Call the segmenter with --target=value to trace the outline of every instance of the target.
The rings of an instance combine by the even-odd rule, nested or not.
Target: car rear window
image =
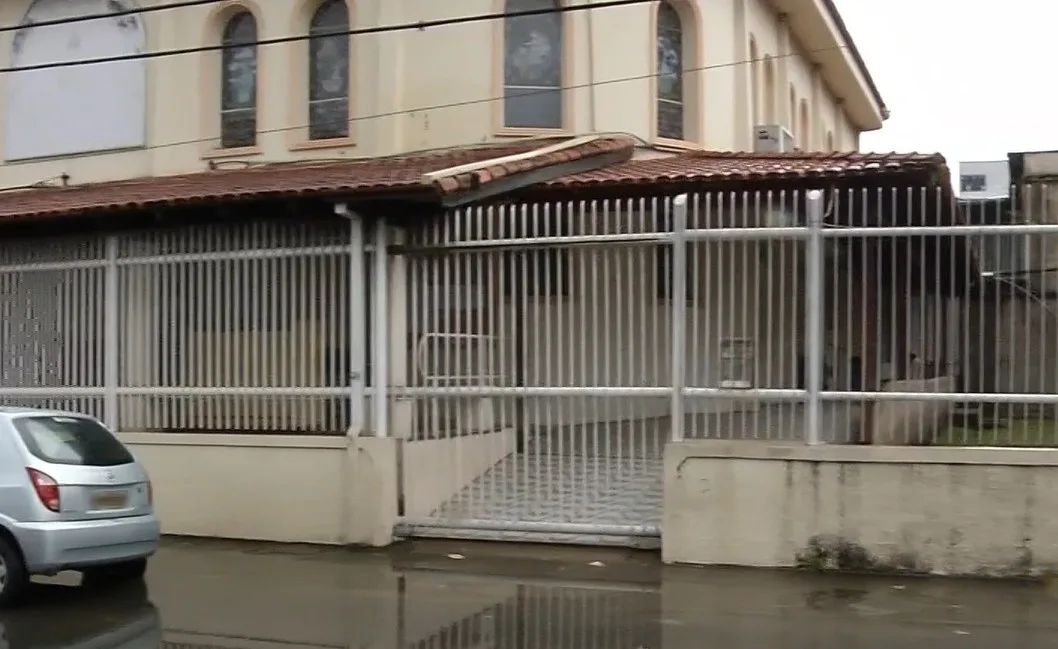
[[[32,416],[13,418],[13,424],[27,448],[34,456],[49,463],[71,465],[96,466],[114,466],[133,462],[133,457],[109,430],[91,419],[63,416]]]

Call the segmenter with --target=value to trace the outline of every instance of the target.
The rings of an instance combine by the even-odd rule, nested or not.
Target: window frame
[[[218,148],[222,151],[236,151],[254,149],[258,146],[258,134],[260,102],[260,52],[256,41],[260,40],[260,27],[256,14],[247,7],[240,5],[232,12],[224,17],[220,26],[219,90],[218,113],[219,121]],[[229,108],[225,107],[228,85],[231,78],[228,69],[229,56],[232,51],[241,48],[252,49],[253,61],[253,80],[252,103],[251,107],[239,107]],[[225,119],[227,115],[252,111],[254,137],[248,141],[236,141],[226,144]],[[236,41],[229,43],[229,39],[234,39],[235,21],[249,19],[253,32],[252,41],[247,43]]]
[[[663,0],[652,5],[650,43],[651,74],[650,79],[650,131],[652,141],[661,146],[683,149],[701,149],[702,128],[702,103],[704,76],[699,69],[703,60],[702,50],[701,27],[702,22],[698,7],[695,3],[684,0]],[[681,36],[681,66],[683,70],[681,85],[683,128],[681,138],[668,137],[660,133],[660,96],[658,47],[660,32],[662,5],[668,6],[680,20]]]
[[[987,174],[972,174],[960,174],[960,192],[978,192],[987,191]],[[970,187],[966,181],[971,180],[980,180],[980,188]]]
[[[656,104],[655,126],[658,138],[677,141],[687,141],[687,126],[688,110],[685,85],[686,49],[684,22],[679,10],[668,0],[662,0],[658,3],[654,39],[656,54],[654,70],[658,81],[654,99]],[[679,72],[679,99],[675,99],[664,97],[661,89],[662,61],[660,53],[663,32],[676,31],[675,39],[679,48],[678,56]],[[666,105],[679,107],[679,134],[667,134],[662,132],[662,109]],[[675,29],[662,23],[665,16],[675,19]]]
[[[494,84],[499,100],[494,102],[495,107],[493,112],[494,130],[497,135],[516,136],[530,136],[544,134],[566,134],[571,132],[573,110],[572,105],[574,93],[570,92],[568,86],[573,78],[573,62],[569,54],[574,50],[572,28],[568,12],[557,13],[560,32],[559,41],[561,48],[559,56],[559,84],[555,88],[560,98],[560,108],[561,122],[558,126],[508,126],[506,118],[506,112],[508,101],[507,91],[509,87],[506,76],[507,62],[507,31],[510,18],[494,21]],[[516,6],[517,0],[494,0],[497,14],[528,10]],[[551,0],[556,8],[563,8],[567,6],[567,0]]]
[[[344,33],[350,31],[352,24],[352,13],[349,3],[344,0],[322,0],[314,5],[308,16],[307,33],[311,35],[317,30],[316,21],[328,6],[340,6],[344,12],[344,26],[322,39],[339,39],[344,37],[344,52],[346,59],[344,97],[313,99],[313,87],[316,55],[319,53],[313,47],[314,39],[308,40],[305,55],[306,72],[305,83],[306,141],[312,143],[330,143],[350,140],[352,129],[351,110],[353,99],[353,69],[354,61],[351,37]],[[327,102],[344,102],[346,119],[344,132],[330,135],[314,136],[313,105]]]

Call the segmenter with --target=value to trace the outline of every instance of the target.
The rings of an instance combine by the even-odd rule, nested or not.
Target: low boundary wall
[[[818,570],[886,571],[943,575],[1029,577],[1058,573],[1058,450],[1028,449],[781,445],[766,443],[699,440],[670,444],[666,450],[663,531],[663,560],[668,563],[762,567],[796,567]]]
[[[282,436],[152,433],[123,433],[118,435],[145,466],[152,480],[155,505],[164,534],[280,542],[384,546],[391,542],[397,509],[397,440],[370,437]]]

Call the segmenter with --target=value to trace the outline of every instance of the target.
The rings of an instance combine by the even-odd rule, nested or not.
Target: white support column
[[[364,243],[362,219],[357,213],[345,211],[344,204],[340,209],[336,207],[336,211],[343,214],[350,220],[349,271],[349,347],[350,425],[346,435],[350,437],[357,437],[363,433],[365,422],[365,393],[367,333],[366,322],[366,300],[365,295],[367,283],[366,268],[364,261]]]
[[[388,437],[390,433],[388,398],[390,349],[388,278],[389,261],[387,252],[388,234],[388,226],[384,218],[376,219],[373,245],[372,266],[373,270],[371,274],[373,301],[371,310],[373,319],[371,335],[373,373],[372,378],[373,397],[372,402],[372,430],[376,437]]]
[[[123,356],[119,348],[120,340],[119,333],[120,303],[119,298],[118,239],[116,235],[109,235],[106,239],[106,263],[104,279],[104,385],[105,389],[104,414],[105,423],[116,430],[119,426],[118,403],[119,362]]]
[[[411,352],[411,344],[408,331],[408,282],[407,259],[404,255],[391,255],[388,259],[388,313],[387,334],[389,338],[389,386],[404,387],[409,384],[409,356]],[[413,400],[406,397],[397,397],[391,405],[389,424],[392,436],[407,439],[410,435],[412,426]],[[395,243],[403,243],[403,231],[391,228],[389,238]]]
[[[806,345],[807,369],[806,373],[807,393],[805,438],[808,445],[816,445],[820,443],[821,409],[821,394],[823,383],[823,357],[824,349],[822,316],[824,307],[823,274],[823,241],[822,236],[824,209],[823,193],[819,190],[813,190],[808,193],[807,202],[807,216],[809,231],[806,259]]]
[[[687,204],[688,196],[684,194],[674,197],[672,206],[673,222],[672,254],[671,371],[671,414],[672,424],[670,440],[674,442],[683,441],[685,417],[684,388],[686,381],[687,293]]]

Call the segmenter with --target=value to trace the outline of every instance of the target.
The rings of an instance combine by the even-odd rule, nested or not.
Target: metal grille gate
[[[657,199],[609,203],[551,204],[458,210],[433,226],[416,231],[396,259],[409,291],[406,310],[407,384],[397,402],[395,425],[405,427],[402,531],[410,535],[656,546],[659,533],[662,489],[662,450],[669,433],[670,340],[672,306],[671,251],[666,241],[649,233],[669,232],[667,202]],[[646,233],[644,242],[599,246],[594,235],[630,232]]]

